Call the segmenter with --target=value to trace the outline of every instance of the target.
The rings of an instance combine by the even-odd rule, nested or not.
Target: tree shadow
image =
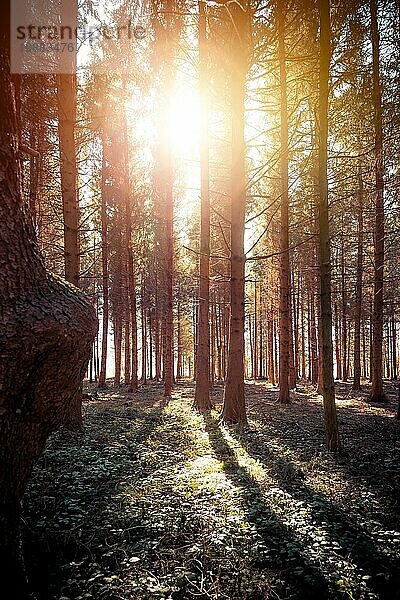
[[[310,512],[315,525],[323,528],[329,537],[329,541],[335,543],[335,552],[344,559],[349,560],[365,575],[367,586],[381,597],[390,600],[400,597],[400,559],[388,556],[378,546],[375,541],[362,527],[334,502],[330,500],[322,493],[315,491],[304,483],[304,474],[292,461],[282,457],[268,447],[260,446],[259,440],[252,438],[251,434],[244,432],[232,433],[252,459],[256,459],[263,464],[272,478],[276,480],[281,489],[289,493],[297,501],[301,501]]]
[[[260,571],[267,570],[274,573],[280,598],[297,598],[303,600],[333,597],[328,583],[318,566],[311,563],[305,554],[303,544],[296,539],[288,526],[278,519],[276,514],[266,503],[262,490],[256,480],[240,467],[233,451],[226,442],[216,421],[211,417],[205,416],[205,424],[210,442],[217,458],[221,461],[224,470],[234,484],[240,491],[246,511],[246,517],[249,523],[253,525],[258,533],[266,549],[253,559],[253,568]],[[267,589],[261,592],[259,598],[266,598]]]

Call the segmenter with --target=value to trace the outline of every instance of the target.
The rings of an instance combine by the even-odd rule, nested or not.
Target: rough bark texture
[[[76,288],[46,271],[37,249],[33,227],[24,209],[21,188],[14,92],[9,73],[9,47],[8,32],[2,29],[0,44],[0,77],[3,94],[0,113],[0,480],[1,484],[0,499],[0,560],[2,567],[2,587],[7,591],[7,597],[20,600],[28,597],[21,553],[19,533],[21,502],[25,487],[35,461],[42,450],[49,434],[62,424],[71,424],[80,418],[79,410],[80,386],[89,358],[97,327],[97,320],[93,309]],[[4,16],[3,27],[8,28],[9,20]]]
[[[244,103],[249,31],[248,10],[247,6],[243,3],[232,4],[230,9],[233,26],[233,41],[231,53],[232,67],[231,77],[232,119],[232,163],[231,186],[231,231],[230,242],[231,246],[230,269],[231,313],[229,331],[229,351],[222,418],[225,423],[246,423],[246,415],[244,389],[244,333],[245,313],[244,280],[245,271],[244,238],[246,194],[244,122]]]
[[[290,342],[291,334],[290,287],[289,232],[289,210],[288,157],[288,120],[287,97],[286,64],[285,39],[285,8],[280,0],[277,7],[279,55],[280,75],[280,120],[281,148],[281,199],[280,232],[280,293],[279,316],[279,394],[278,401],[282,404],[290,404],[289,378],[290,374]]]
[[[203,99],[202,106],[202,134],[200,154],[201,184],[201,212],[200,235],[199,279],[198,302],[199,309],[198,324],[198,339],[196,357],[196,372],[195,405],[202,412],[210,410],[212,406],[209,393],[210,385],[210,340],[209,307],[210,241],[210,211],[209,188],[209,166],[208,133],[207,100],[206,94],[207,86],[207,75],[206,20],[204,1],[199,1],[199,52],[200,74],[200,90]]]
[[[374,116],[375,151],[375,215],[374,238],[374,293],[372,329],[373,333],[372,348],[372,385],[370,399],[375,402],[387,402],[388,400],[383,390],[382,352],[383,342],[383,294],[384,272],[384,178],[383,155],[382,101],[381,96],[379,46],[379,36],[377,18],[377,0],[371,0],[370,6],[371,14],[371,37],[373,56],[373,94]]]
[[[319,85],[319,225],[320,261],[321,318],[322,360],[324,415],[328,449],[334,452],[339,451],[340,446],[335,399],[333,368],[331,289],[331,265],[328,203],[327,149],[328,129],[328,92],[329,70],[331,51],[330,6],[329,0],[319,0],[318,4],[320,19],[320,62]]]

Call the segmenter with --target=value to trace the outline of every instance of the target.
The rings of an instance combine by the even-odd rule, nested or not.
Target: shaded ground
[[[258,382],[247,386],[250,428],[245,431],[219,426],[216,411],[206,420],[191,409],[193,389],[190,385],[178,385],[169,406],[163,406],[160,386],[152,385],[136,395],[113,390],[103,391],[85,405],[85,430],[83,434],[60,432],[52,437],[32,479],[25,502],[24,535],[28,569],[40,600],[187,599],[191,598],[250,599],[400,598],[400,530],[399,525],[400,471],[399,467],[400,423],[394,419],[395,402],[384,408],[366,404],[362,397],[352,398],[345,383],[338,387],[339,420],[346,453],[337,460],[325,452],[321,399],[305,389],[295,394],[293,404],[283,408],[276,404],[277,390]],[[222,388],[217,387],[212,394],[217,405],[221,402]]]

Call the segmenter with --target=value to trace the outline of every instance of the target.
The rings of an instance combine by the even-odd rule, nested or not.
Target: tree
[[[371,26],[371,37],[373,60],[373,95],[375,150],[375,213],[374,236],[374,287],[373,314],[372,363],[372,385],[370,399],[375,402],[388,402],[387,397],[383,390],[382,348],[383,344],[383,296],[384,274],[384,239],[385,235],[384,224],[384,180],[383,147],[382,106],[380,75],[380,60],[379,35],[377,17],[377,0],[370,0]]]
[[[0,37],[0,78],[3,97],[0,109],[0,167],[2,175],[0,185],[0,372],[0,508],[1,516],[0,533],[1,561],[3,572],[3,585],[11,598],[22,600],[29,597],[23,565],[19,532],[22,496],[34,463],[42,451],[48,435],[62,424],[72,424],[80,419],[80,385],[86,369],[97,328],[97,320],[90,304],[74,287],[47,272],[38,251],[32,224],[23,201],[19,155],[20,133],[18,129],[15,108],[15,89],[10,78],[9,35],[9,18],[3,15]]]
[[[63,205],[64,240],[64,253],[65,275],[66,280],[79,287],[79,212],[77,178],[77,164],[76,155],[75,132],[77,113],[76,97],[77,79],[75,73],[63,73],[58,75],[57,80],[58,125],[60,156],[60,166],[62,201]],[[77,18],[77,1],[74,0],[70,3],[61,5],[61,10],[68,12],[68,18],[75,22]],[[76,59],[74,53],[70,53],[70,62],[72,68]]]
[[[108,230],[107,201],[108,196],[107,181],[108,166],[107,157],[108,139],[105,126],[104,124],[101,131],[102,151],[101,182],[101,246],[102,278],[103,307],[102,316],[102,336],[101,359],[101,365],[98,384],[99,388],[106,387],[106,382],[107,361],[108,339],[109,311],[109,289],[108,266]]]
[[[290,403],[289,379],[290,365],[291,314],[290,289],[291,276],[290,271],[289,242],[289,214],[288,161],[288,118],[287,95],[286,59],[285,40],[285,4],[278,0],[277,7],[278,33],[278,46],[280,78],[280,122],[281,144],[281,206],[280,239],[280,293],[279,318],[279,403],[285,404]]]
[[[362,305],[363,262],[363,204],[364,200],[363,179],[361,163],[359,161],[358,170],[358,219],[357,242],[357,267],[356,278],[355,301],[355,313],[354,336],[354,373],[352,389],[355,391],[361,390],[361,327]]]
[[[232,22],[232,38],[230,71],[231,101],[231,124],[232,146],[230,236],[230,303],[231,311],[229,329],[229,342],[228,359],[222,416],[223,421],[227,423],[247,423],[244,389],[244,345],[245,299],[244,288],[245,272],[244,237],[246,198],[245,147],[244,130],[244,108],[246,76],[248,65],[250,24],[249,18],[250,14],[249,6],[245,0],[227,6]]]
[[[328,194],[328,173],[327,169],[328,157],[328,106],[329,84],[329,71],[331,52],[330,0],[319,0],[318,4],[320,24],[319,91],[319,106],[318,113],[319,135],[319,153],[318,157],[319,175],[319,239],[320,273],[321,323],[322,353],[323,399],[327,444],[330,451],[337,452],[340,448],[335,399],[333,368],[332,319],[331,296],[331,267],[329,221]]]
[[[210,283],[210,209],[209,186],[208,120],[207,113],[207,80],[208,76],[207,61],[206,17],[204,1],[199,0],[199,44],[200,94],[202,94],[202,135],[200,153],[201,185],[200,195],[201,199],[199,278],[198,299],[199,312],[198,321],[198,335],[196,359],[196,374],[195,405],[201,411],[210,410],[212,406],[209,395],[210,381],[210,336],[209,313]]]

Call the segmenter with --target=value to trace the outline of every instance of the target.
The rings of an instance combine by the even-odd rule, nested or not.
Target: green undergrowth
[[[356,432],[360,430],[365,438],[365,422],[356,426],[362,415],[355,404],[339,413],[347,439],[347,455],[335,460],[325,452],[321,435],[321,415],[319,401],[297,402],[286,409],[277,408],[273,391],[250,387],[250,428],[244,431],[219,425],[217,412],[205,418],[192,409],[193,389],[188,386],[178,387],[170,404],[162,403],[160,387],[151,386],[136,396],[107,390],[85,405],[85,431],[79,435],[60,431],[50,440],[32,478],[25,502],[24,535],[28,567],[38,598],[66,600],[211,598],[215,599],[400,598],[400,538],[396,492],[399,482],[397,465],[386,463],[378,490],[368,479],[369,463],[379,451],[377,425],[371,428],[365,470],[357,452]],[[381,422],[396,449],[400,437],[394,421]],[[393,456],[387,449],[387,460]]]

